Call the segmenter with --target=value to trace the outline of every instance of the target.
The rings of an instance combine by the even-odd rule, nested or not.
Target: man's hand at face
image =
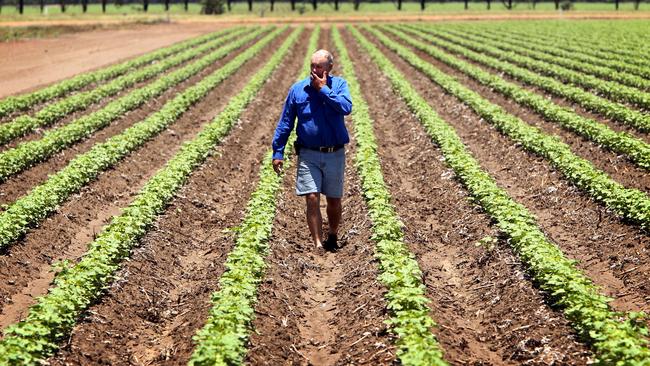
[[[311,74],[311,85],[314,89],[318,91],[324,86],[327,84],[327,79],[328,71],[324,71],[323,74],[322,78],[319,78],[317,74],[312,71]]]
[[[277,175],[279,175],[282,173],[283,165],[283,160],[279,159],[273,159],[272,162],[273,168]]]

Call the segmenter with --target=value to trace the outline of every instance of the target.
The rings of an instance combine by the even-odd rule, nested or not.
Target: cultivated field
[[[154,50],[46,85],[21,85],[31,91],[0,99],[0,327],[0,365],[45,364],[54,365],[363,365],[650,365],[646,314],[650,309],[650,135],[650,25],[649,21],[546,21],[436,22],[230,26],[192,37]],[[347,79],[353,100],[353,113],[346,119],[353,143],[348,145],[341,249],[334,253],[313,249],[304,217],[304,201],[294,195],[295,169],[290,151],[285,175],[277,177],[270,164],[270,142],[289,87],[308,73],[310,53],[319,48],[331,49],[336,59],[334,73]]]

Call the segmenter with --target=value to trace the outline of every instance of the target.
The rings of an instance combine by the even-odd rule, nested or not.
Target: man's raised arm
[[[352,108],[352,102],[347,83],[345,80],[342,80],[340,84],[331,88],[325,84],[325,85],[321,87],[319,91],[323,97],[324,97],[328,104],[338,112],[344,115],[350,115]]]

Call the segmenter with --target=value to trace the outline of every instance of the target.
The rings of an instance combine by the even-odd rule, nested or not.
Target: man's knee
[[[315,192],[313,193],[309,193],[305,195],[306,202],[309,203],[318,203],[320,199],[320,193]]]

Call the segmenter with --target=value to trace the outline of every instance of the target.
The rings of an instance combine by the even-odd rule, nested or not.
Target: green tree
[[[201,12],[204,14],[223,14],[225,11],[225,0],[201,0],[202,8]]]

